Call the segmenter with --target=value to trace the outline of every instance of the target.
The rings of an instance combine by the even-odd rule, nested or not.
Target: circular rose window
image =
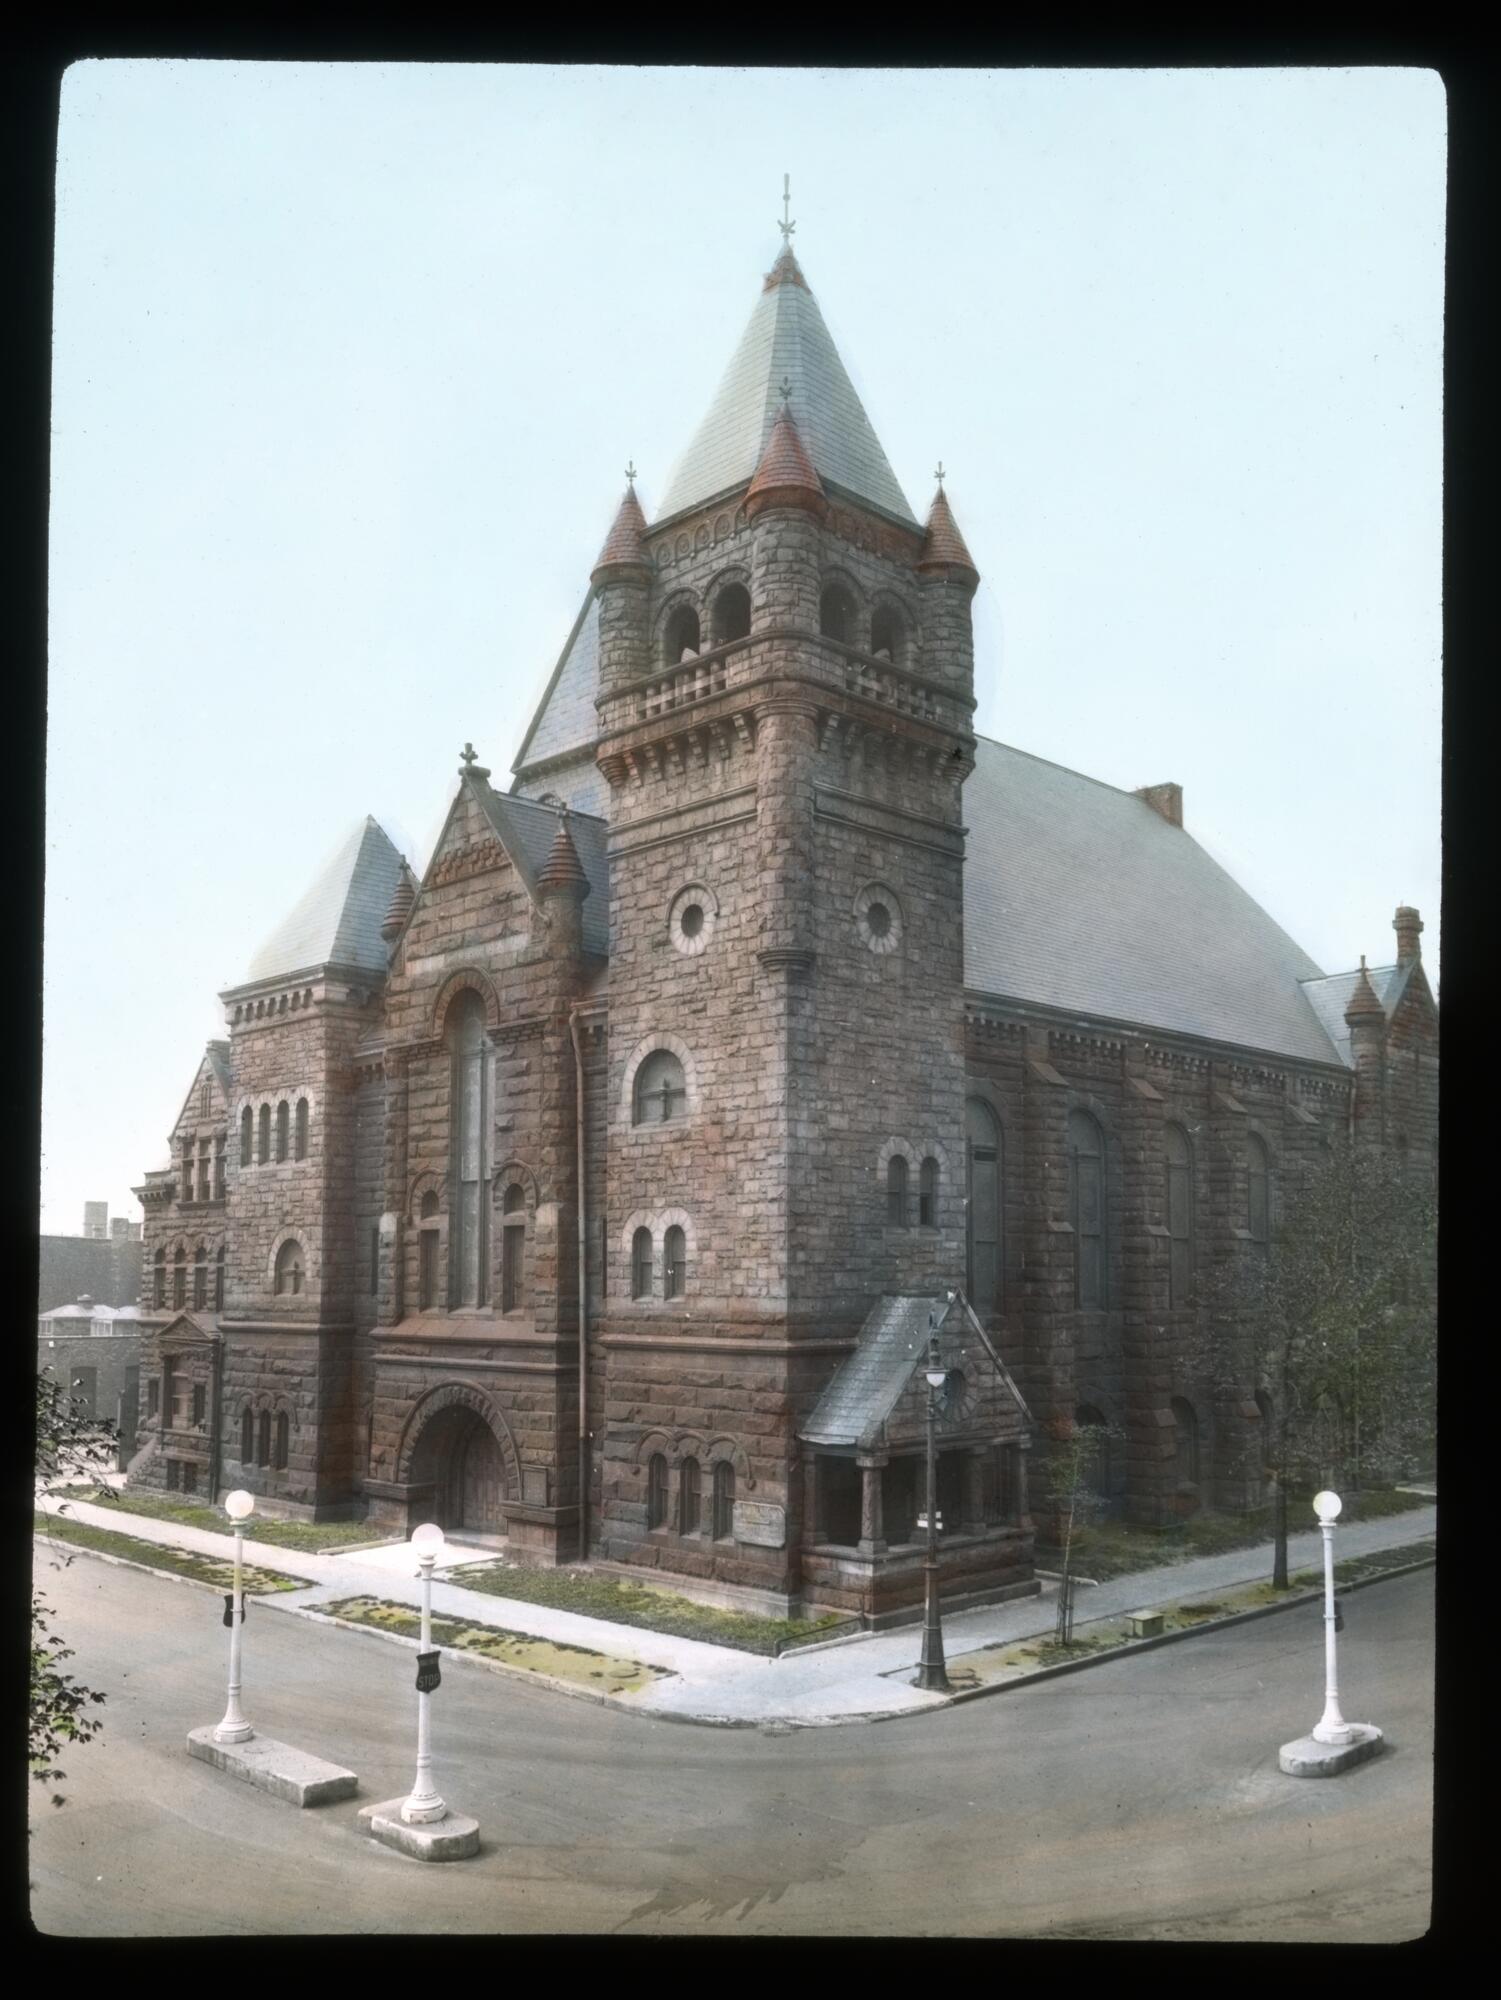
[[[717,904],[711,893],[701,884],[690,884],[677,893],[669,910],[669,934],[674,947],[684,955],[696,955],[705,950],[712,936],[717,916]]]
[[[883,954],[896,950],[901,940],[902,922],[900,906],[893,892],[885,884],[873,883],[865,887],[855,899],[854,912],[858,930],[863,941],[872,952]]]

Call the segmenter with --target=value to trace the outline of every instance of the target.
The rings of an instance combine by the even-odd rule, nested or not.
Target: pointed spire
[[[1359,1023],[1370,1022],[1385,1023],[1385,1011],[1369,979],[1365,958],[1362,954],[1357,982],[1344,1014],[1345,1022],[1353,1028]]]
[[[537,879],[538,894],[573,893],[581,900],[590,893],[588,880],[569,828],[569,814],[566,808],[559,812],[557,830],[547,857]]]
[[[381,925],[381,936],[391,945],[405,926],[415,904],[417,887],[414,875],[408,863],[403,859],[400,873],[393,891],[389,907]]]
[[[646,523],[634,486],[633,470],[628,476],[630,481],[605,544],[596,562],[593,573],[619,565],[647,567],[649,563],[645,543]]]
[[[821,514],[828,508],[821,480],[806,449],[791,411],[790,386],[784,377],[781,406],[746,495],[746,511],[751,517],[771,505],[798,507]]]
[[[924,543],[917,565],[918,570],[938,571],[955,570],[964,571],[978,582],[978,572],[957,525],[942,483],[942,468],[940,462],[938,487],[929,512]]]

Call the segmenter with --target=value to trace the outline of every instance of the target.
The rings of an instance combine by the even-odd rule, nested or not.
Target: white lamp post
[[[228,1610],[230,1641],[228,1700],[224,1718],[214,1731],[214,1740],[220,1743],[236,1743],[246,1741],[254,1735],[253,1727],[244,1719],[240,1706],[240,1672],[244,1598],[242,1580],[244,1523],[254,1511],[254,1497],[247,1491],[235,1490],[225,1498],[225,1509],[233,1524],[235,1541],[233,1576],[233,1594]]]
[[[1324,1624],[1325,1628],[1326,1695],[1323,1715],[1311,1732],[1315,1741],[1331,1745],[1346,1745],[1356,1740],[1356,1731],[1343,1720],[1339,1704],[1337,1684],[1337,1650],[1333,1546],[1334,1525],[1342,1509],[1341,1497],[1325,1489],[1314,1496],[1313,1504],[1323,1535],[1325,1594]]]
[[[437,1684],[436,1660],[431,1658],[431,1584],[435,1560],[446,1542],[442,1529],[435,1524],[426,1522],[415,1529],[410,1541],[419,1563],[422,1586],[421,1609],[421,1648],[418,1665],[418,1745],[416,1778],[412,1792],[401,1806],[401,1819],[408,1824],[423,1824],[442,1820],[448,1808],[433,1784],[430,1751],[429,1689]]]

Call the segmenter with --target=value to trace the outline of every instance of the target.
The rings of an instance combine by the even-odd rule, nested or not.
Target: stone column
[[[860,1552],[864,1556],[874,1556],[884,1553],[886,1548],[882,1510],[882,1475],[887,1459],[886,1453],[857,1455],[856,1463],[862,1474]]]

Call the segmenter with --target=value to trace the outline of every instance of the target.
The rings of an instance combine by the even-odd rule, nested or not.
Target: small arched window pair
[[[687,1276],[686,1234],[680,1225],[671,1225],[664,1236],[664,1297],[670,1300],[685,1296]],[[651,1298],[654,1291],[654,1259],[652,1232],[644,1226],[635,1231],[632,1243],[631,1296],[637,1299]]]

